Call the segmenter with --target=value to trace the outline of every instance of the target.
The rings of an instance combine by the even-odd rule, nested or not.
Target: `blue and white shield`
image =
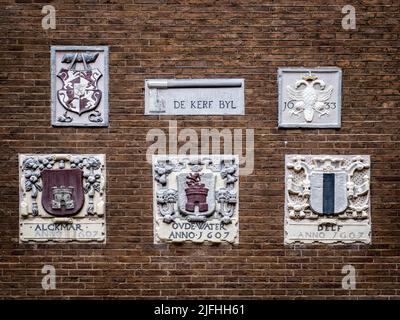
[[[326,215],[332,215],[344,212],[348,206],[347,189],[346,183],[347,181],[347,173],[343,171],[341,172],[328,173],[314,172],[310,175],[310,182],[311,186],[310,191],[310,206],[313,211],[319,214]]]

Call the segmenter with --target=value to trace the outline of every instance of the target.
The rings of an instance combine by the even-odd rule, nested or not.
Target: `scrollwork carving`
[[[87,213],[90,215],[94,215],[95,213],[93,200],[96,192],[100,193],[101,191],[100,187],[101,183],[101,175],[94,171],[100,169],[101,165],[100,160],[94,157],[83,158],[82,164],[84,168],[88,169],[88,171],[85,171],[83,175],[84,179],[85,179],[84,188],[85,193],[87,193],[89,197],[89,201],[87,209]]]
[[[163,221],[166,223],[170,223],[173,221],[175,213],[175,205],[178,199],[178,195],[177,190],[171,189],[163,189],[157,191],[157,202],[159,213],[160,215],[164,217]]]
[[[348,160],[338,157],[324,156],[326,157],[314,157],[309,163],[303,156],[294,156],[286,165],[289,172],[286,178],[287,208],[289,212],[289,217],[293,219],[303,219],[305,218],[316,219],[319,215],[314,212],[310,206],[310,195],[311,189],[310,174],[320,172],[326,173],[345,172],[347,176],[346,188],[347,192],[346,198],[348,202],[348,206],[344,212],[337,216],[341,219],[364,219],[368,217],[369,203],[369,176],[366,174],[355,177],[355,172],[362,172],[369,168],[369,164],[360,156],[355,157]],[[359,199],[363,196],[362,200]]]

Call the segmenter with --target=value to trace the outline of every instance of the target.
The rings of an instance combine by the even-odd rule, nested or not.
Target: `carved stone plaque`
[[[153,198],[154,218],[154,243],[190,241],[194,242],[221,242],[238,243],[239,209],[239,164],[237,156],[218,155],[208,156],[153,156],[154,190]]]
[[[52,154],[36,155],[19,154],[20,187],[20,242],[47,242],[51,241],[60,242],[68,241],[83,242],[105,242],[106,238],[105,215],[105,156],[100,154],[84,155]]]
[[[279,127],[284,128],[340,128],[341,124],[341,96],[342,76],[341,69],[334,67],[326,67],[324,68],[279,68],[278,73],[279,95],[279,101],[278,105],[279,111]]]
[[[285,195],[285,244],[298,243],[312,243],[316,242],[327,243],[371,243],[370,181],[370,156],[336,156],[324,155],[320,156],[306,155],[287,155],[285,161],[286,172]]]
[[[51,50],[52,122],[52,126],[80,126],[103,127],[108,126],[108,47],[104,46],[52,46]]]
[[[145,115],[244,115],[245,110],[244,105],[244,79],[154,79],[145,81]]]

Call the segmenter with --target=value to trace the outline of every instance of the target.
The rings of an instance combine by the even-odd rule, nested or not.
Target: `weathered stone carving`
[[[180,242],[185,241],[202,242],[206,241],[215,242],[225,242],[238,243],[238,156],[202,156],[153,156],[154,184],[154,231],[155,243],[168,242]]]
[[[51,46],[52,62],[52,126],[108,126],[108,47],[60,46]]]
[[[339,127],[341,122],[340,116],[341,102],[341,70],[338,68],[318,68],[314,69],[298,68],[280,68],[278,72],[279,74],[279,127],[287,128],[294,127],[312,128]]]
[[[26,155],[22,154],[19,156],[21,185],[20,192],[20,241],[90,241],[105,242],[105,220],[104,216],[105,206],[105,155],[81,155],[77,156],[63,154],[41,155]]]
[[[370,169],[370,163],[369,156],[322,156],[300,155],[288,155],[286,159],[286,190],[285,213],[285,243],[302,242],[306,243],[315,242],[343,242],[347,243],[356,242],[369,243],[371,238],[369,181]],[[323,228],[324,225],[337,226],[329,229]]]

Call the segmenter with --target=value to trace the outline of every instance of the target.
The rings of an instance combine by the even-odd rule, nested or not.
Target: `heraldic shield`
[[[99,69],[91,69],[81,70],[67,69],[63,68],[57,75],[63,82],[63,88],[57,91],[57,96],[59,101],[66,110],[76,113],[80,115],[83,113],[93,110],[99,105],[102,97],[102,92],[98,88],[98,80],[101,78],[102,74]]]
[[[46,212],[54,216],[61,217],[66,217],[75,215],[80,211],[84,203],[83,174],[80,169],[54,169],[52,170],[44,169],[41,174],[43,183],[42,200],[42,205]]]
[[[343,171],[339,172],[328,173],[318,172],[313,172],[310,177],[310,205],[312,210],[317,213],[323,215],[335,215],[344,212],[348,206],[347,189],[347,173]]]
[[[215,178],[213,174],[209,173],[201,175],[198,173],[190,173],[189,175],[185,174],[181,174],[177,176],[178,188],[178,197],[179,209],[181,213],[187,216],[188,221],[197,222],[204,222],[208,217],[214,213],[215,209]]]

